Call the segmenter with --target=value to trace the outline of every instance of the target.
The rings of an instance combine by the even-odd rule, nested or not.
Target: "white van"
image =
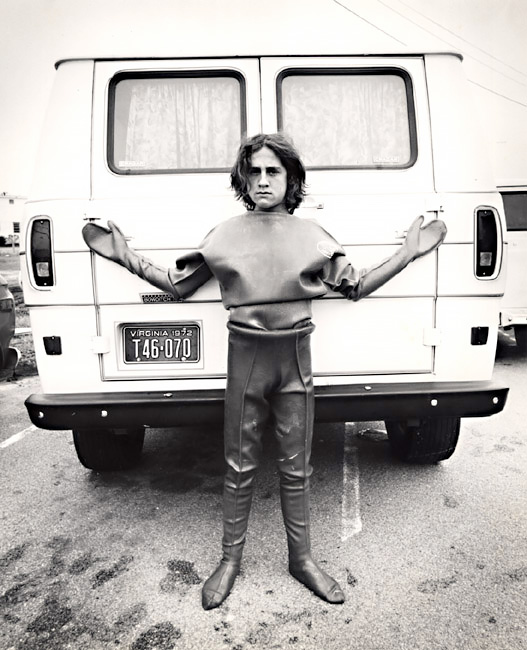
[[[165,266],[196,246],[216,223],[244,211],[230,191],[228,173],[243,135],[282,130],[292,138],[306,163],[309,195],[297,215],[316,220],[337,238],[355,265],[363,268],[392,254],[405,238],[404,230],[418,214],[445,220],[449,234],[439,250],[417,261],[367,299],[353,304],[332,293],[314,303],[313,367],[316,390],[316,418],[320,421],[385,421],[394,453],[404,460],[427,463],[448,458],[455,449],[462,417],[488,416],[503,410],[508,389],[492,381],[501,297],[505,289],[503,204],[488,165],[484,143],[477,129],[459,54],[423,53],[332,56],[264,56],[164,59],[99,59],[59,61],[23,231],[23,286],[31,320],[43,393],[29,396],[26,403],[32,422],[43,429],[72,429],[79,459],[86,467],[99,470],[128,466],[140,458],[145,429],[221,420],[226,372],[226,315],[214,280],[181,303],[88,250],[80,233],[85,222],[116,221],[134,249]]]
[[[500,325],[506,330],[513,328],[517,345],[523,354],[527,354],[527,183],[510,185],[500,185],[499,190],[503,199],[507,230],[508,256],[508,266],[506,288],[500,311]]]

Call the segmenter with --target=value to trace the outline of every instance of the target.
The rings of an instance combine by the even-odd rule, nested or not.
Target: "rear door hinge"
[[[104,354],[110,352],[110,342],[108,337],[102,336],[93,336],[91,339],[91,348],[94,354]]]
[[[423,345],[433,347],[441,345],[441,332],[438,328],[428,327],[423,329]]]

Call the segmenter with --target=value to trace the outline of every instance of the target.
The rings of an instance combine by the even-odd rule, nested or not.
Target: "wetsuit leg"
[[[254,478],[259,462],[262,443],[262,433],[270,410],[265,398],[268,373],[262,366],[262,358],[266,357],[257,335],[242,331],[230,330],[229,340],[228,377],[225,402],[224,443],[227,468],[224,484],[222,558],[220,564],[204,585],[202,591],[202,604],[205,610],[218,607],[228,596],[239,572],[252,500]]]
[[[314,413],[314,394],[312,377],[309,333],[299,333],[291,341],[292,348],[288,354],[283,353],[281,358],[290,360],[282,367],[280,391],[269,398],[275,425],[275,433],[279,448],[278,468],[280,475],[280,486],[281,504],[288,542],[289,556],[289,572],[298,580],[320,597],[330,603],[344,603],[344,595],[338,583],[321,569],[311,557],[310,540],[310,499],[309,478],[312,472],[310,461]]]

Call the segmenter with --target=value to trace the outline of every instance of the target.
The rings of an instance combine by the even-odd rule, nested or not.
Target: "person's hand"
[[[83,227],[82,234],[84,239],[88,247],[103,257],[122,264],[129,249],[124,235],[118,226],[113,221],[108,221],[108,229],[90,222]]]
[[[408,230],[405,242],[405,246],[412,261],[432,251],[440,245],[446,236],[447,230],[446,224],[441,220],[434,220],[423,227],[424,216],[421,215],[415,219]]]

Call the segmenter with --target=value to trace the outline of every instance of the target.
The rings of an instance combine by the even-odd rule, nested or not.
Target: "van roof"
[[[377,3],[351,3],[344,0],[268,0],[262,6],[244,0],[192,0],[192,2],[177,2],[161,21],[154,7],[151,12],[146,12],[141,21],[130,21],[130,29],[119,29],[122,9],[109,3],[107,22],[118,21],[115,27],[119,36],[118,40],[99,40],[95,56],[93,50],[63,52],[62,59],[67,60],[85,57],[89,60],[149,60],[222,58],[282,56],[421,56],[425,54],[451,53],[459,48],[408,18],[391,9],[380,9]],[[82,43],[74,43],[73,48],[83,47]]]
[[[399,51],[362,53],[339,52],[319,54],[321,53],[299,53],[291,54],[269,53],[261,54],[253,53],[229,55],[230,54],[209,56],[205,55],[195,56],[191,55],[183,56],[175,54],[172,56],[136,56],[132,57],[126,56],[121,57],[117,56],[87,57],[75,57],[60,59],[55,62],[55,69],[64,63],[76,61],[92,61],[96,62],[115,61],[155,61],[178,60],[208,60],[215,59],[219,60],[228,59],[273,57],[280,58],[288,58],[315,57],[319,58],[340,57],[358,57],[371,58],[375,57],[390,58],[410,58],[421,57],[425,55],[432,55],[453,56],[463,60],[462,53],[455,51],[406,51]]]

